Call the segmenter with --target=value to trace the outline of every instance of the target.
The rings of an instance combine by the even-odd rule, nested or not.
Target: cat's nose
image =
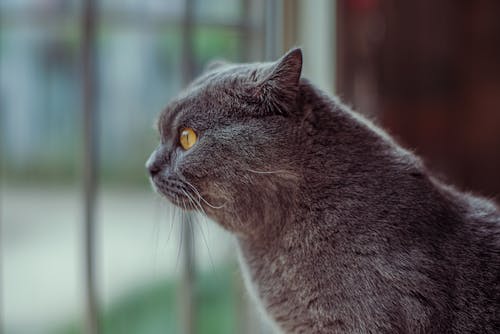
[[[156,164],[152,163],[154,164],[148,165],[147,164],[147,168],[151,177],[153,177],[159,173],[161,172],[161,167],[160,167]]]
[[[148,170],[151,177],[153,177],[161,172],[162,168],[157,159],[156,158],[156,152],[157,151],[153,152],[147,161],[145,166],[147,170]]]

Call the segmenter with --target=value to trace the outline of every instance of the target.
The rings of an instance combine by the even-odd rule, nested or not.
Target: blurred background
[[[151,192],[143,165],[158,140],[152,125],[161,108],[211,59],[223,58],[234,62],[273,60],[295,44],[303,47],[305,76],[383,126],[403,144],[425,158],[429,167],[449,181],[493,199],[500,193],[500,2],[493,0],[469,1],[319,0],[4,0],[0,1],[0,333],[122,333],[271,333],[244,292],[230,236],[202,217],[183,217]]]

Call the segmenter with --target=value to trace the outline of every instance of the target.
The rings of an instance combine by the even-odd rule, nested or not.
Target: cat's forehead
[[[170,102],[165,108],[162,113],[161,122],[166,123],[171,123],[181,114],[196,113],[205,109],[220,100],[220,95],[221,88],[213,84],[211,85],[206,85],[193,87],[189,87],[186,89],[173,99]]]
[[[209,120],[214,120],[235,114],[239,108],[239,98],[243,96],[249,84],[255,83],[255,81],[265,73],[266,64],[236,64],[232,65],[226,65],[221,68],[205,73],[200,76],[191,83],[173,99],[169,103],[162,112],[158,120],[158,126],[159,130],[170,128],[181,125],[180,123],[191,121],[203,122]]]
[[[196,124],[200,125],[210,119],[215,120],[222,113],[222,109],[228,106],[233,102],[223,90],[213,85],[209,87],[207,86],[192,88],[192,87],[173,99],[162,111],[158,120],[158,128],[161,134],[177,127]]]
[[[164,124],[172,123],[173,119],[180,113],[195,112],[211,109],[219,105],[227,105],[229,99],[234,99],[242,88],[241,85],[248,81],[248,77],[252,72],[251,68],[240,66],[233,66],[221,71],[215,71],[201,75],[169,102],[162,112],[159,121]]]

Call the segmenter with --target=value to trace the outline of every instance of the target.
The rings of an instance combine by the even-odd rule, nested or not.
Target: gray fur
[[[159,120],[161,143],[148,162],[154,186],[168,199],[181,206],[189,201],[188,209],[202,210],[236,236],[248,284],[269,316],[282,331],[290,333],[500,333],[500,212],[492,202],[457,191],[434,178],[415,155],[399,146],[383,131],[301,78],[302,56],[300,49],[294,49],[275,63],[222,65],[203,74],[163,111]],[[184,152],[178,145],[179,128],[189,126],[197,131],[200,140],[189,150]]]

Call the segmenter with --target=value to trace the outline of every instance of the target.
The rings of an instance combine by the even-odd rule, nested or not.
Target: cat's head
[[[293,49],[275,63],[241,64],[219,64],[211,67],[166,107],[159,117],[158,124],[160,143],[147,162],[152,182],[156,190],[174,204],[188,210],[201,210],[230,230],[244,234],[259,227],[249,225],[259,217],[270,215],[291,196],[290,190],[297,182],[299,167],[292,161],[297,149],[293,147],[295,117],[302,64],[302,53],[300,49]]]

